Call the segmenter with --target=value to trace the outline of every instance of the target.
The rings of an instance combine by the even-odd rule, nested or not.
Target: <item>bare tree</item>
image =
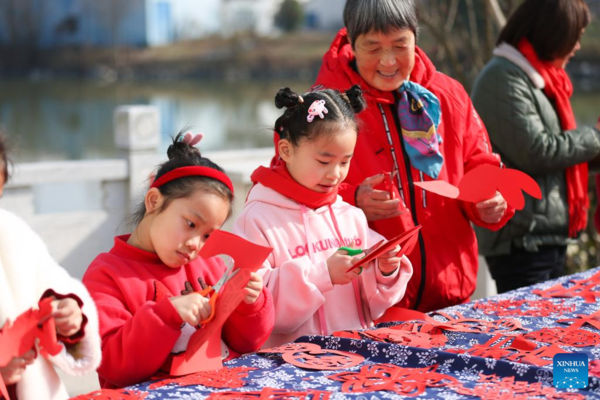
[[[424,26],[425,34],[429,34],[434,43],[433,50],[430,54],[440,68],[458,79],[468,89],[477,74],[489,59],[495,46],[496,37],[506,22],[506,15],[511,12],[516,6],[517,1],[507,0],[424,0],[419,3],[419,17]]]

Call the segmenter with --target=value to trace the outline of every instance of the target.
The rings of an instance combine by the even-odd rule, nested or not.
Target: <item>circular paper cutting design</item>
[[[581,329],[569,330],[564,328],[556,327],[554,328],[544,328],[538,331],[528,333],[523,336],[527,339],[547,343],[573,347],[582,347],[597,346],[600,342],[600,335],[596,333]]]
[[[303,352],[321,350],[321,346],[313,343],[289,343],[280,346],[268,349],[263,349],[258,351],[258,353],[278,353],[299,352]]]
[[[360,364],[364,360],[363,356],[356,354],[342,351],[323,349],[316,350],[289,352],[283,353],[283,359],[287,362],[301,368],[317,370],[333,370],[350,368]]]

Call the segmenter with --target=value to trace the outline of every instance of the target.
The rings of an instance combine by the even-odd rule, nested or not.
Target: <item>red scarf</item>
[[[330,205],[335,202],[338,192],[338,187],[330,192],[326,193],[317,192],[301,185],[292,177],[287,169],[285,162],[279,159],[273,167],[269,168],[261,166],[254,171],[251,177],[253,183],[259,183],[274,190],[283,195],[294,200],[299,203],[304,205],[309,208],[316,209],[326,205]]]
[[[560,120],[562,129],[566,131],[576,129],[577,127],[570,101],[573,91],[571,80],[564,69],[555,67],[548,62],[540,60],[530,42],[525,38],[520,41],[518,48],[545,81],[544,93],[550,100],[554,102],[555,108]],[[588,188],[588,163],[581,163],[568,168],[566,172],[567,192],[567,200],[569,208],[569,236],[574,237],[586,227],[589,207]]]

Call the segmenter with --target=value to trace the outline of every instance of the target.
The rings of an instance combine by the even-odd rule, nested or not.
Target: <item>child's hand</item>
[[[197,293],[192,293],[182,296],[172,297],[169,299],[177,311],[183,321],[188,323],[193,326],[197,326],[204,320],[209,319],[211,312],[211,307],[209,303],[209,298],[204,297]]]
[[[348,256],[344,250],[339,250],[326,260],[331,282],[335,285],[342,285],[350,282],[362,272],[362,268],[357,268],[349,272],[346,272],[354,263],[359,261],[360,259]]]
[[[378,263],[378,267],[382,274],[386,276],[393,274],[396,270],[396,269],[400,267],[402,258],[396,256],[401,249],[398,244],[395,248],[385,253],[378,258],[377,257]]]
[[[32,349],[18,357],[14,357],[6,366],[0,368],[0,374],[5,384],[8,385],[14,384],[20,381],[23,373],[28,365],[31,365],[34,361],[37,355],[35,350]]]
[[[60,300],[54,300],[51,302],[53,310],[52,316],[55,320],[56,330],[57,333],[65,337],[69,337],[75,334],[80,330],[83,319],[83,313],[77,301],[68,297]]]
[[[244,290],[245,292],[245,296],[243,300],[245,304],[254,304],[258,299],[263,289],[263,281],[261,276],[257,272],[252,272],[250,278],[250,279]]]

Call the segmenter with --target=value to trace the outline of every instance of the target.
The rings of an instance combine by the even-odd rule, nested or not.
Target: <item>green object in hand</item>
[[[364,252],[362,249],[358,249],[347,247],[341,247],[337,250],[343,250],[347,252],[349,256],[353,256],[361,254]]]

